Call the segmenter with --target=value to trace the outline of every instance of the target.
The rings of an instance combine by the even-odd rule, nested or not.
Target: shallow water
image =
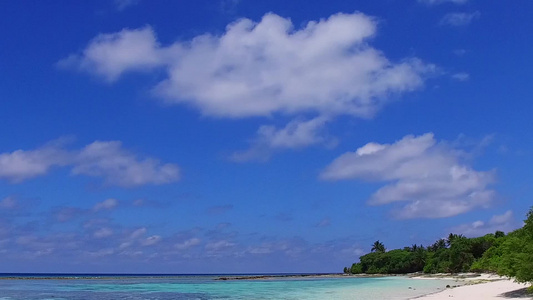
[[[59,300],[66,299],[70,300],[103,299],[148,300],[193,299],[197,300],[218,299],[321,299],[351,299],[355,300],[370,299],[388,299],[393,300],[407,299],[434,292],[444,289],[447,284],[453,285],[455,281],[441,280],[411,279],[404,277],[360,278],[351,277],[345,278],[280,278],[260,280],[250,280],[216,281],[214,276],[176,276],[156,278],[145,277],[127,278],[86,279],[56,279],[52,280],[44,279],[0,280],[0,300],[44,300],[52,299]]]

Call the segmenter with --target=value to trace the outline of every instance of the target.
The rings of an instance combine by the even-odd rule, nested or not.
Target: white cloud
[[[231,158],[235,161],[262,160],[266,160],[271,156],[273,152],[284,149],[296,149],[305,147],[316,144],[325,144],[329,146],[336,144],[336,140],[325,135],[323,131],[327,119],[322,117],[318,117],[313,119],[305,121],[301,120],[295,120],[290,122],[283,128],[279,128],[269,125],[264,125],[259,128],[250,148],[244,151],[234,153]]]
[[[162,240],[162,237],[158,235],[155,235],[148,237],[142,241],[141,242],[142,245],[145,246],[149,246],[154,245],[158,243]]]
[[[72,55],[58,62],[58,66],[64,68],[75,68],[81,71],[85,71],[90,72],[102,77],[107,81],[112,82],[119,78],[126,70],[149,70],[162,64],[162,59],[157,49],[159,46],[150,27],[146,27],[134,30],[125,29],[119,32],[111,34],[100,34],[90,42],[87,48],[79,55]]]
[[[255,255],[265,255],[270,254],[275,252],[282,253],[289,256],[295,257],[304,252],[304,248],[310,252],[322,247],[322,245],[316,245],[310,248],[307,242],[299,238],[295,238],[289,239],[274,239],[267,242],[261,242],[260,244],[254,245],[249,246],[244,252],[249,253]]]
[[[126,233],[123,237],[119,246],[119,249],[123,250],[131,247],[135,245],[135,244],[139,244],[143,246],[148,246],[153,245],[159,243],[162,239],[162,237],[158,235],[153,235],[148,237],[144,237],[147,231],[148,231],[146,227],[141,227]]]
[[[31,178],[46,174],[52,167],[65,165],[68,160],[68,155],[54,144],[50,144],[37,149],[29,151],[17,150],[10,153],[0,153],[0,179],[6,179],[12,182],[17,183],[25,180]]]
[[[9,153],[0,153],[0,179],[5,179],[11,182],[16,183],[35,177],[47,174],[52,167],[71,167],[74,175],[83,175],[103,177],[107,184],[128,187],[149,184],[163,184],[178,181],[180,176],[178,167],[174,164],[162,164],[157,159],[151,158],[140,159],[134,154],[122,148],[121,142],[115,141],[97,141],[79,150],[66,150],[60,145],[56,143],[47,145],[38,149],[29,151],[19,150]]]
[[[271,244],[269,243],[267,243],[262,245],[256,246],[255,246],[247,247],[249,248],[245,251],[251,254],[258,255],[269,254],[273,252],[274,250]]]
[[[513,214],[511,210],[508,210],[507,212],[501,215],[494,215],[489,222],[489,224],[495,225],[499,225],[506,224],[513,220]]]
[[[174,246],[176,249],[181,250],[186,250],[193,247],[198,246],[201,242],[201,240],[197,238],[191,238],[180,243],[176,243]]]
[[[258,24],[248,19],[241,19],[229,25],[224,33],[218,36],[207,34],[198,36],[189,41],[177,42],[168,46],[160,46],[151,27],[133,30],[125,29],[115,34],[103,34],[92,40],[82,53],[73,55],[61,61],[60,65],[95,74],[111,82],[128,71],[146,71],[160,66],[167,71],[167,78],[158,84],[154,91],[169,103],[189,104],[197,108],[205,115],[224,117],[241,117],[269,115],[275,113],[295,114],[313,112],[323,115],[333,115],[346,114],[359,117],[371,117],[382,106],[390,101],[390,95],[414,90],[422,86],[425,74],[434,70],[434,66],[426,64],[413,57],[397,63],[389,61],[382,52],[370,46],[367,42],[376,34],[376,20],[361,13],[347,14],[340,13],[323,20],[309,22],[302,28],[295,29],[291,21],[274,14],[266,14]]]
[[[113,231],[109,228],[104,228],[106,227],[102,228],[101,228],[94,232],[93,236],[96,238],[100,239],[101,238],[105,238],[110,236],[113,235]]]
[[[445,3],[464,4],[468,2],[470,0],[418,0],[419,3],[422,3],[430,5],[436,5]]]
[[[509,210],[501,215],[494,215],[488,222],[480,221],[480,220],[467,224],[463,224],[455,227],[451,229],[451,232],[464,235],[470,237],[475,237],[480,236],[498,231],[508,232],[513,230],[517,227],[517,223],[514,219],[513,212]]]
[[[273,126],[269,126],[265,125],[260,127],[258,131],[258,138],[270,148],[298,148],[323,142],[325,138],[319,135],[318,130],[321,129],[326,121],[324,118],[317,118],[307,121],[293,121],[288,123],[286,127],[279,129]]]
[[[106,210],[110,210],[114,208],[118,205],[118,200],[111,198],[110,198],[96,204],[93,208],[94,211]]]
[[[460,72],[452,75],[452,78],[459,81],[468,81],[470,79],[470,75],[469,74],[464,72]]]
[[[207,244],[206,243],[205,249],[208,251],[213,252],[217,252],[226,249],[231,248],[236,245],[235,244],[235,243],[225,240],[219,240],[221,241],[211,242]]]
[[[86,251],[85,254],[90,257],[93,258],[100,258],[110,256],[114,254],[115,252],[115,250],[111,248],[106,248],[108,249],[101,249],[94,251]]]
[[[83,228],[88,229],[97,227],[101,227],[104,225],[109,225],[110,221],[109,219],[103,218],[91,218],[83,223]],[[82,210],[83,213],[90,212],[87,210]]]
[[[400,209],[395,209],[394,214],[397,218],[438,218],[454,216],[471,210],[476,207],[487,207],[497,195],[487,187],[495,181],[494,171],[484,172],[475,170],[462,161],[462,152],[443,143],[437,144],[432,133],[428,133],[420,136],[408,135],[393,144],[385,144],[369,143],[353,152],[345,153],[333,161],[321,174],[321,178],[327,180],[334,180],[355,179],[388,183],[373,194],[367,202],[372,205],[381,205],[394,203]]]
[[[119,247],[119,250],[123,250],[130,247],[132,244],[132,242],[123,242],[119,245],[118,249]]]
[[[441,19],[440,24],[442,25],[455,26],[453,27],[464,26],[469,25],[473,20],[479,19],[480,15],[481,15],[479,11],[477,11],[473,13],[451,13],[447,14]]]
[[[129,239],[136,239],[144,235],[147,231],[148,230],[144,227],[137,229],[132,232],[129,237],[131,238]]]
[[[77,155],[76,162],[72,170],[72,174],[81,174],[91,176],[103,177],[108,184],[128,187],[149,184],[163,184],[173,182],[179,180],[179,168],[173,164],[161,164],[158,160],[151,158],[140,160],[133,154],[122,149],[121,143],[116,141],[106,142],[97,141],[82,149]]]

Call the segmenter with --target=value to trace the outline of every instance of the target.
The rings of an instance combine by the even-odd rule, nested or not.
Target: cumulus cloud
[[[236,244],[227,240],[219,240],[221,241],[217,241],[211,242],[206,244],[205,249],[210,252],[216,252],[224,250],[230,248],[234,247]]]
[[[513,220],[513,212],[510,210],[508,210],[508,211],[501,215],[494,215],[489,222],[489,224],[498,225],[506,224]]]
[[[30,151],[19,150],[9,153],[0,153],[0,179],[5,179],[13,183],[17,183],[35,177],[44,175],[54,167],[71,167],[73,175],[84,175],[103,178],[106,184],[128,187],[150,184],[164,184],[180,180],[179,168],[174,164],[163,164],[158,160],[150,157],[141,159],[131,152],[124,149],[120,141],[96,141],[79,150],[67,150],[57,143],[48,145]]]
[[[136,239],[143,236],[147,231],[148,230],[144,227],[134,230],[130,235],[129,238],[132,239]]]
[[[162,237],[158,235],[155,235],[148,237],[140,242],[144,246],[149,246],[154,245],[158,243],[162,240]]]
[[[59,148],[57,144],[52,143],[39,148],[35,150],[26,151],[22,150],[17,150],[10,153],[0,153],[0,179],[6,179],[11,182],[16,183],[35,177],[46,174],[53,166],[61,166],[67,164],[69,159],[69,155]]]
[[[100,249],[93,251],[86,251],[85,254],[90,257],[93,258],[101,258],[113,255],[114,253],[115,255],[115,250],[111,248],[106,248],[108,249]]]
[[[58,66],[62,68],[74,68],[78,70],[90,72],[101,77],[110,82],[117,80],[126,70],[137,70],[135,71],[149,70],[155,67],[159,66],[163,63],[157,49],[159,47],[152,30],[150,27],[133,30],[125,29],[119,32],[111,34],[100,34],[90,42],[87,48],[79,55],[74,54],[58,62]]]
[[[269,126],[265,125],[260,127],[258,131],[258,135],[261,144],[265,144],[270,148],[298,148],[322,142],[326,139],[319,135],[317,131],[323,126],[326,121],[324,118],[316,118],[306,121],[291,121],[285,128],[278,129],[273,126]]]
[[[148,71],[158,67],[166,70],[167,77],[154,88],[154,92],[168,103],[177,104],[189,104],[199,109],[203,114],[221,117],[242,117],[270,115],[274,113],[294,114],[312,112],[322,115],[333,115],[346,114],[359,117],[370,117],[389,100],[390,95],[411,91],[422,86],[425,74],[433,70],[434,66],[426,64],[414,57],[396,63],[388,60],[382,52],[370,46],[368,42],[376,33],[377,21],[361,13],[345,14],[339,13],[322,20],[309,22],[301,28],[295,29],[291,21],[274,14],[267,14],[257,23],[247,19],[241,19],[227,26],[226,31],[220,35],[203,34],[188,41],[179,41],[167,46],[160,45],[152,28],[125,29],[117,33],[99,35],[80,53],[74,54],[59,62],[60,66],[71,68],[97,75],[109,81],[114,81],[124,73],[132,71]]]
[[[445,3],[464,4],[468,2],[470,0],[418,0],[419,3],[423,3],[429,5],[436,5]]]
[[[275,126],[267,125],[261,126],[257,132],[256,136],[251,143],[250,148],[244,151],[236,152],[231,156],[231,159],[239,162],[253,160],[266,160],[275,152],[284,149],[296,149],[305,147],[316,144],[324,144],[327,146],[335,146],[336,140],[326,135],[323,128],[328,119],[322,117],[318,117],[310,120],[296,120],[292,121],[282,128],[276,128]]]
[[[313,250],[321,248],[324,245],[315,245],[315,247],[309,247],[309,243],[303,239],[296,237],[291,238],[275,239],[269,239],[269,241],[265,241],[251,246],[244,251],[253,255],[265,255],[275,253],[275,252],[282,253],[293,258],[302,254],[302,252],[307,251],[311,252]]]
[[[175,244],[174,247],[179,250],[186,250],[193,247],[198,246],[201,242],[202,241],[198,238],[191,238]]]
[[[464,161],[462,152],[444,143],[437,143],[432,133],[428,133],[420,136],[409,135],[392,144],[369,143],[359,148],[354,152],[348,152],[335,159],[321,174],[321,178],[327,180],[339,180],[354,179],[388,183],[373,194],[367,202],[372,205],[395,204],[394,215],[398,218],[439,218],[448,217],[464,213],[478,207],[487,207],[496,196],[496,192],[488,188],[495,180],[494,171],[477,171],[472,168]]]
[[[460,72],[452,75],[452,78],[459,81],[468,81],[470,79],[470,75],[469,74],[464,72]]]
[[[93,208],[94,211],[106,210],[110,210],[118,206],[118,200],[111,198],[110,198],[96,204]]]
[[[502,215],[495,215],[488,221],[483,221],[479,220],[468,224],[464,224],[454,227],[450,231],[458,234],[462,234],[466,236],[471,237],[481,236],[489,233],[493,233],[497,231],[509,232],[519,227],[517,223],[514,218],[513,213],[510,209]]]
[[[97,141],[82,149],[77,155],[76,161],[72,170],[72,174],[81,174],[90,176],[103,177],[108,184],[128,187],[149,184],[163,184],[173,182],[179,179],[179,170],[177,166],[173,164],[161,164],[158,160],[151,158],[140,160],[133,154],[123,149],[120,142],[116,141],[106,142]]]
[[[158,235],[154,235],[149,237],[144,237],[147,232],[148,231],[146,227],[141,227],[136,229],[126,232],[122,238],[119,247],[120,250],[125,250],[123,249],[129,248],[137,244],[138,245],[147,246],[155,244],[159,242],[162,238]]]
[[[102,228],[101,228],[94,232],[93,236],[96,238],[100,239],[101,238],[105,238],[113,235],[113,231],[109,228],[104,228],[106,227]]]
[[[475,11],[477,12],[469,13],[451,13],[447,14],[441,19],[440,24],[441,25],[451,26],[456,27],[469,25],[473,20],[479,19],[480,15],[481,15],[479,11]]]

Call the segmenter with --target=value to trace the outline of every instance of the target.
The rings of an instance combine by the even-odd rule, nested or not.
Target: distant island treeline
[[[439,239],[433,244],[426,247],[415,244],[409,247],[387,251],[384,244],[378,240],[374,243],[370,253],[360,257],[360,261],[344,268],[344,273],[359,274],[404,274],[417,272],[432,273],[487,272],[491,272],[514,278],[517,282],[533,282],[533,206],[529,211],[523,227],[507,234],[501,231],[474,238],[468,238],[462,235],[450,233],[447,239]]]

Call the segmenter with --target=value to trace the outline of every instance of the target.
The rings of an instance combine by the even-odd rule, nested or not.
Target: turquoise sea
[[[185,299],[189,300],[226,299],[349,299],[357,300],[362,299],[408,299],[444,289],[447,284],[454,285],[454,281],[440,280],[412,279],[398,276],[394,277],[366,278],[347,277],[339,278],[320,278],[308,277],[298,278],[276,277],[268,279],[242,280],[229,280],[225,281],[215,280],[222,276],[206,275],[149,276],[82,276],[71,275],[71,278],[36,275],[32,276],[13,276],[3,275],[4,279],[0,280],[0,300],[67,300],[98,300],[102,299],[155,300]],[[18,277],[18,279],[5,279],[7,278]]]

